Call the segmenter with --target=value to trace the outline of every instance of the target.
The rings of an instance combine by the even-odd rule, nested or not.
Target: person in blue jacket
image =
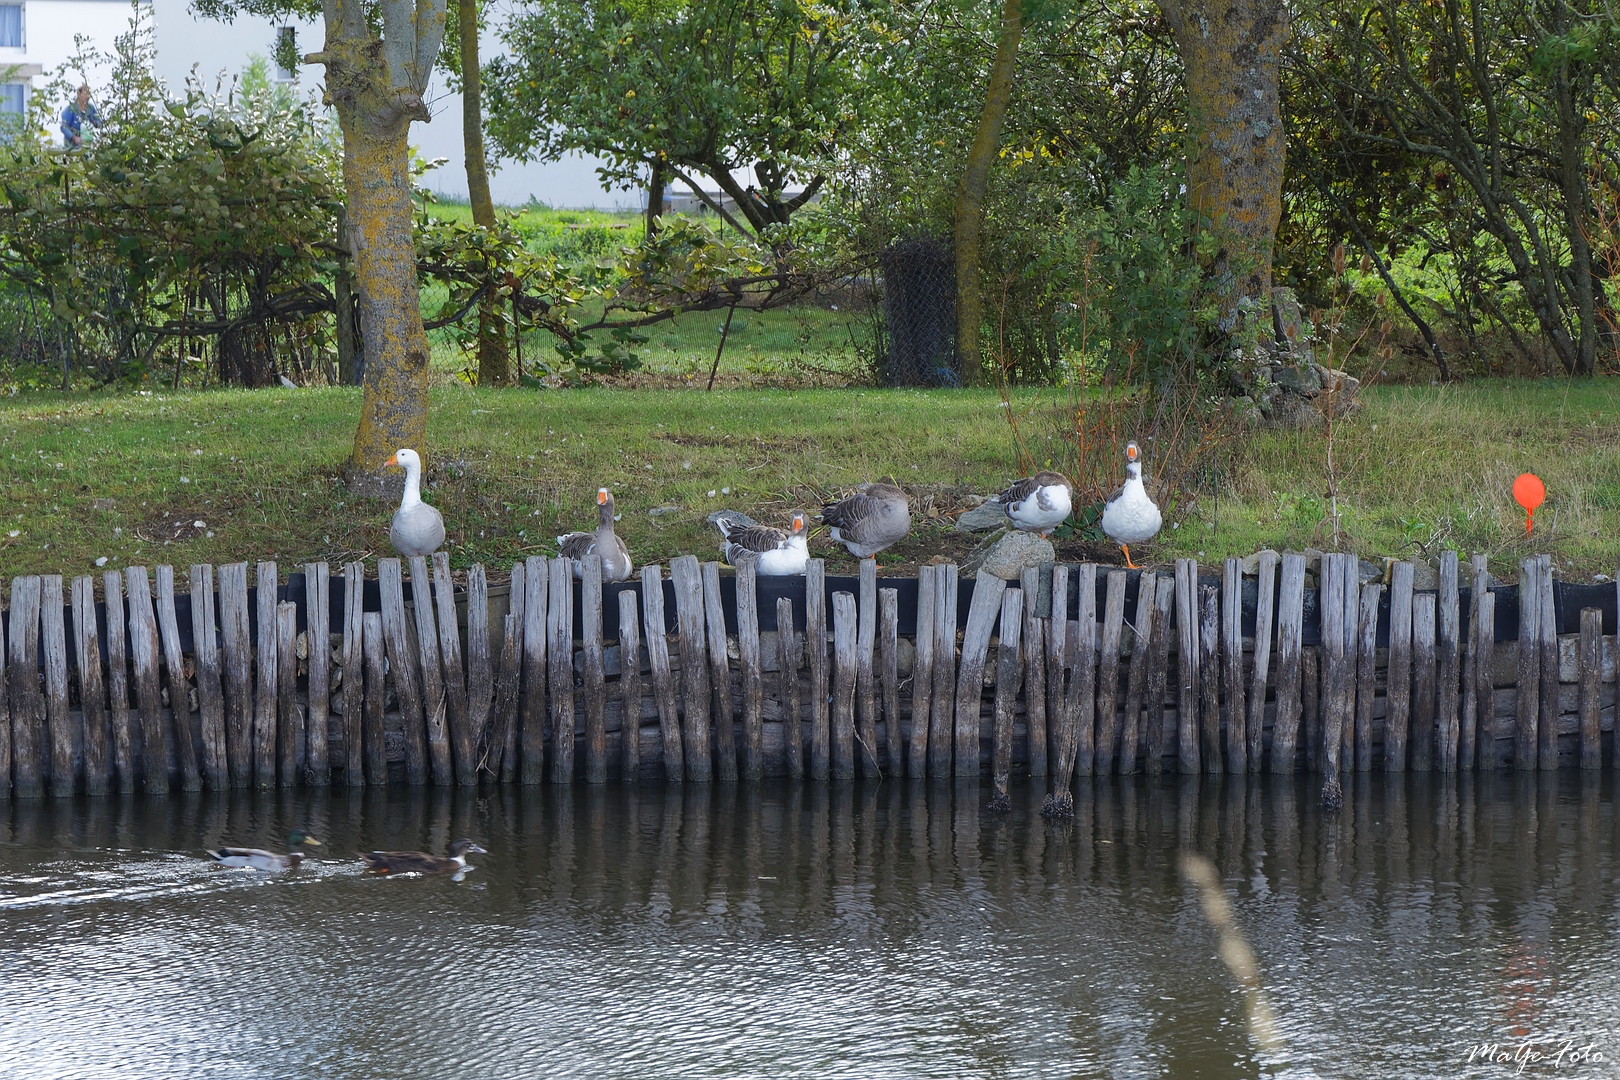
[[[90,101],[90,89],[88,85],[80,85],[75,102],[66,107],[61,114],[60,126],[64,140],[64,146],[70,149],[83,147],[82,124],[87,122],[97,129],[102,123],[95,107]]]

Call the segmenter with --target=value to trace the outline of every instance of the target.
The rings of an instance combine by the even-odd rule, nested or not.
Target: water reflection
[[[1112,779],[1081,787],[1072,822],[1043,822],[1038,791],[1014,787],[1011,814],[986,815],[979,788],[901,784],[830,787],[508,788],[480,793],[367,789],[16,802],[0,808],[0,1075],[87,1077],[104,1075],[373,1076],[1053,1076],[1452,1075],[1466,1071],[1470,1046],[1593,1040],[1606,1061],[1581,1064],[1582,1075],[1613,1075],[1620,1052],[1620,935],[1612,777],[1565,775],[1355,776],[1342,814],[1323,816],[1308,779]],[[1214,859],[1258,954],[1285,1048],[1262,1058],[1249,1045],[1241,1002],[1174,856],[1185,847]],[[461,835],[488,847],[464,881],[365,876],[354,853],[375,848],[444,849]],[[276,875],[214,868],[202,850],[225,844],[273,844],[297,826],[326,842],[300,870]]]

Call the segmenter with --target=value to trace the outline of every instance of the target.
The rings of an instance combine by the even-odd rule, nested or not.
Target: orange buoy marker
[[[1535,474],[1527,472],[1518,476],[1514,481],[1512,490],[1515,500],[1527,511],[1526,530],[1527,535],[1532,532],[1534,511],[1544,503],[1546,493],[1545,484]]]

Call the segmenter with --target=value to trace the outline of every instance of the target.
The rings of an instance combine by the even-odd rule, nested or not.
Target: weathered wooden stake
[[[1060,777],[1061,783],[1053,790],[1067,793],[1074,774],[1085,776],[1093,774],[1095,761],[1096,670],[1098,655],[1098,631],[1096,619],[1096,563],[1082,563],[1075,569],[1073,587],[1077,593],[1078,609],[1075,624],[1066,631],[1074,655],[1064,709],[1068,760],[1073,771]]]
[[[886,765],[891,776],[898,778],[904,774],[902,733],[898,689],[898,589],[886,588],[878,591],[878,668],[877,677],[880,688],[884,721],[884,737]]]
[[[1540,644],[1539,582],[1540,564],[1538,556],[1531,556],[1521,560],[1518,590],[1519,620],[1514,759],[1514,769],[1521,771],[1536,770],[1538,749],[1537,728],[1541,677]]]
[[[362,649],[365,669],[362,742],[365,778],[368,784],[378,785],[387,783],[386,755],[384,736],[385,680],[385,646],[381,613],[365,612],[362,616]]]
[[[933,695],[930,707],[929,758],[929,776],[944,777],[952,774],[952,754],[954,739],[955,693],[957,682],[957,642],[958,568],[955,564],[938,564],[934,570],[935,596],[934,604]]]
[[[1357,702],[1354,763],[1357,772],[1370,772],[1372,760],[1372,738],[1376,680],[1376,639],[1382,590],[1381,582],[1369,582],[1361,586],[1359,610],[1359,640],[1357,654]]]
[[[1408,736],[1411,721],[1413,598],[1413,565],[1408,562],[1396,562],[1392,570],[1383,769],[1387,772],[1404,771],[1406,767]]]
[[[521,721],[523,634],[527,619],[526,562],[511,564],[508,597],[508,614],[516,619],[516,649],[512,674],[511,699],[511,712],[497,719],[497,725],[502,734],[502,742],[499,748],[500,760],[500,782],[511,783],[517,780],[519,761],[518,738]],[[497,676],[497,704],[507,689],[502,681],[507,675],[502,669]]]
[[[475,777],[485,757],[480,744],[493,735],[491,727],[492,704],[495,691],[495,659],[492,655],[489,629],[488,588],[486,570],[480,563],[469,568],[467,577],[466,610],[467,639],[466,654],[468,716],[465,752],[472,761],[472,767]],[[456,752],[460,754],[463,748],[457,743]]]
[[[1248,717],[1246,729],[1248,771],[1259,772],[1262,765],[1262,744],[1272,645],[1279,556],[1274,551],[1264,550],[1259,553],[1257,568],[1258,595],[1253,671],[1247,699]]]
[[[381,609],[380,614],[389,676],[394,686],[403,732],[404,769],[407,783],[414,786],[425,784],[428,778],[428,752],[426,748],[426,725],[423,702],[415,671],[418,665],[415,651],[411,648],[404,607],[402,565],[398,558],[378,559],[378,578]],[[312,699],[314,694],[314,670],[312,665],[310,683]],[[311,635],[311,656],[314,651],[314,635]]]
[[[0,618],[0,798],[9,798],[12,790],[12,763],[13,757],[10,690],[9,686],[7,637],[4,620]]]
[[[129,706],[128,669],[125,607],[123,601],[123,576],[117,571],[106,571],[102,577],[107,631],[109,720],[113,744],[113,762],[119,792],[128,793],[134,790],[133,748]],[[245,583],[243,590],[243,611],[245,620]]]
[[[603,602],[602,562],[599,553],[591,552],[582,560],[581,591],[581,629],[585,723],[586,783],[601,784],[607,780],[605,653],[603,637]]]
[[[310,782],[316,786],[329,786],[330,780],[329,742],[330,686],[330,570],[327,562],[313,562],[305,566],[306,600],[307,687],[307,769]],[[199,697],[202,703],[205,760],[207,756],[208,703],[203,689],[204,675],[200,659],[198,665]],[[193,591],[193,605],[197,601]]]
[[[834,662],[831,720],[832,730],[832,780],[852,780],[855,774],[854,756],[856,673],[858,660],[857,633],[857,609],[855,595],[839,590],[833,594]]]
[[[468,687],[463,668],[458,620],[448,556],[443,550],[432,554],[433,589],[439,642],[439,658],[443,675],[449,742],[452,752],[452,770],[457,786],[475,786],[476,780],[475,735],[471,726]]]
[[[643,617],[655,703],[659,719],[665,783],[681,783],[684,778],[684,752],[674,679],[669,653],[661,566],[655,565],[642,568]]]
[[[344,759],[344,783],[352,788],[365,786],[363,741],[365,687],[363,629],[363,607],[364,569],[361,563],[352,560],[344,568],[345,590],[344,624],[342,650],[342,683]],[[416,590],[419,580],[413,583],[413,594],[418,608],[432,605],[427,592]],[[436,640],[432,657],[437,661]]]
[[[543,782],[543,759],[547,710],[546,687],[549,638],[547,631],[549,570],[545,556],[529,556],[525,563],[525,599],[523,644],[523,698],[519,744],[519,781],[527,786]],[[657,588],[658,567],[653,567],[654,588]],[[643,579],[645,583],[648,568],[643,568]]]
[[[1320,566],[1320,619],[1322,639],[1322,724],[1321,741],[1317,751],[1317,763],[1322,772],[1335,779],[1339,771],[1343,729],[1346,719],[1345,702],[1346,690],[1351,684],[1347,670],[1347,654],[1344,583],[1346,570],[1343,557],[1337,554],[1323,554]]]
[[[738,776],[738,747],[727,637],[721,595],[717,560],[701,563],[705,639],[707,644],[715,754],[716,778],[723,783],[735,783]]]
[[[1302,648],[1301,665],[1302,738],[1306,751],[1306,772],[1315,773],[1321,769],[1322,724],[1321,713],[1321,682],[1322,650],[1320,646]]]
[[[1475,555],[1471,560],[1472,575],[1469,620],[1464,630],[1465,636],[1462,682],[1462,697],[1459,720],[1459,767],[1464,770],[1475,769],[1478,740],[1482,729],[1479,713],[1479,688],[1478,665],[1479,659],[1480,599],[1485,589],[1484,580],[1485,556]]]
[[[1355,748],[1354,741],[1357,694],[1356,678],[1359,659],[1359,606],[1360,592],[1359,561],[1354,554],[1343,554],[1342,558],[1344,570],[1342,575],[1345,654],[1341,711],[1341,749],[1339,759],[1342,771],[1353,769]]]
[[[1199,671],[1201,752],[1203,772],[1214,774],[1221,772],[1223,767],[1221,747],[1222,741],[1220,726],[1220,679],[1219,646],[1220,630],[1219,591],[1217,587],[1199,585],[1198,667]]]
[[[1413,690],[1411,732],[1411,769],[1418,772],[1431,772],[1435,766],[1436,729],[1436,596],[1426,593],[1413,598]]]
[[[1046,652],[1045,668],[1046,672],[1046,730],[1042,735],[1047,760],[1046,772],[1050,773],[1055,767],[1059,729],[1062,728],[1066,696],[1066,678],[1068,670],[1068,599],[1070,588],[1070,567],[1060,563],[1054,565],[1051,572],[1050,617],[1044,621],[1045,637],[1042,642],[1028,641],[1025,648],[1044,647]]]
[[[253,728],[253,773],[255,785],[261,788],[275,787],[276,782],[276,722],[278,675],[276,661],[277,653],[276,606],[279,601],[279,579],[277,565],[272,561],[260,561],[256,567],[256,617],[254,629],[256,634]]]
[[[252,765],[251,719],[252,711],[252,656],[246,562],[222,565],[219,569],[219,595],[226,758],[230,787],[245,787],[251,783]],[[116,621],[121,639],[122,630],[121,579],[115,581],[116,575],[110,572],[104,579],[104,591],[108,604],[109,646]],[[109,689],[113,712],[115,741],[118,737],[122,654],[115,660],[109,651]],[[118,618],[113,617],[113,603],[119,603]]]
[[[51,750],[50,757],[50,791],[53,796],[66,797],[73,795],[76,785],[74,757],[75,735],[73,720],[69,707],[63,579],[60,575],[47,575],[41,579],[41,623],[46,711]]]
[[[199,791],[202,786],[197,754],[190,721],[191,695],[181,646],[175,598],[174,574],[172,565],[159,565],[156,570],[156,612],[173,721],[172,732],[176,750],[176,761],[183,791]]]
[[[1494,652],[1494,633],[1496,594],[1488,590],[1479,595],[1480,624],[1476,676],[1480,686],[1481,701],[1478,706],[1480,718],[1476,739],[1476,767],[1480,769],[1497,769],[1499,762],[1496,743],[1497,731],[1494,712],[1494,689],[1491,674]]]
[[[809,675],[810,715],[811,730],[809,775],[812,780],[823,781],[829,779],[831,744],[829,706],[829,687],[826,648],[825,565],[822,559],[810,559],[806,568],[806,626],[804,646]]]
[[[639,619],[637,592],[625,587],[618,594],[621,672],[620,679],[620,692],[622,704],[621,723],[621,778],[626,784],[639,782],[641,765],[640,750],[640,733],[642,698]]]
[[[1014,716],[1021,679],[1021,645],[1024,622],[1024,592],[1020,589],[1006,589],[1002,597],[999,623],[1000,633],[997,655],[992,752],[993,809],[1010,809],[1008,791],[1012,753]]]
[[[144,787],[147,794],[164,794],[170,791],[167,740],[162,713],[157,633],[147,570],[143,567],[128,567],[125,572],[130,605],[129,641],[132,654],[139,717],[141,722]],[[273,743],[270,748],[269,767],[272,784],[274,775]],[[273,647],[275,635],[271,631],[270,638]],[[273,692],[270,706],[274,709]]]
[[[1099,775],[1106,775],[1113,769],[1118,727],[1117,695],[1119,678],[1120,650],[1127,576],[1124,570],[1112,570],[1107,573],[1098,676],[1094,756],[1094,770]]]
[[[737,635],[742,699],[743,739],[740,775],[745,782],[757,784],[762,780],[764,773],[763,750],[763,716],[764,694],[757,589],[757,566],[753,561],[745,560],[736,570]]]
[[[1600,702],[1602,657],[1602,611],[1596,608],[1584,608],[1580,614],[1580,633],[1578,658],[1579,712],[1579,765],[1582,770],[1596,770],[1601,768]]]
[[[1022,649],[1024,671],[1022,676],[1029,772],[1031,777],[1045,777],[1047,764],[1046,625],[1048,619],[1040,617],[1042,569],[1030,566],[1022,572],[1020,585],[1024,598],[1023,606]]]
[[[1173,575],[1156,576],[1156,591],[1152,600],[1154,631],[1148,662],[1148,673],[1145,695],[1146,705],[1144,742],[1145,770],[1149,775],[1158,776],[1163,772],[1167,741],[1165,705],[1169,683],[1169,651],[1173,628],[1172,624],[1176,589]]]
[[[1186,776],[1200,771],[1199,725],[1200,685],[1198,626],[1200,613],[1196,560],[1178,559],[1175,564],[1176,580],[1176,617],[1179,636],[1178,665],[1178,771]]]
[[[497,672],[496,692],[490,736],[481,752],[481,768],[489,775],[509,782],[516,774],[506,759],[516,718],[521,677],[522,616],[508,612],[502,619],[503,636]]]
[[[1537,734],[1537,767],[1542,770],[1556,770],[1558,766],[1557,723],[1560,711],[1558,696],[1558,646],[1554,592],[1554,576],[1550,554],[1538,556],[1538,590],[1540,613],[1539,645],[1540,651],[1540,703]]]
[[[1460,739],[1459,704],[1459,646],[1460,602],[1458,578],[1458,559],[1455,551],[1447,550],[1441,553],[1439,571],[1439,590],[1437,598],[1437,764],[1442,772],[1453,773],[1457,771]]]
[[[785,768],[789,778],[796,781],[804,777],[804,751],[798,687],[798,651],[793,620],[793,606],[790,598],[778,597],[776,609],[779,681],[778,696],[782,711]]]
[[[1290,553],[1282,556],[1278,604],[1278,625],[1277,636],[1278,670],[1275,719],[1270,762],[1271,772],[1291,775],[1296,769],[1297,745],[1301,716],[1302,625],[1305,563],[1303,555]]]
[[[304,734],[304,720],[297,696],[296,622],[297,608],[294,602],[278,602],[276,613],[277,672],[278,676],[278,733],[277,752],[279,771],[279,787],[292,787],[298,784],[302,773],[300,747]]]
[[[572,784],[575,770],[575,728],[573,654],[573,574],[570,558],[559,557],[549,561],[548,620],[550,708],[550,726],[552,734],[550,782],[554,784]],[[691,651],[687,639],[683,638],[683,655]]]
[[[1221,614],[1221,642],[1223,681],[1226,703],[1227,724],[1225,734],[1226,770],[1233,773],[1246,773],[1248,769],[1248,743],[1245,726],[1247,717],[1244,695],[1244,650],[1242,632],[1242,582],[1241,559],[1226,558],[1223,567]]]
[[[45,793],[41,742],[47,713],[39,676],[39,629],[41,614],[41,580],[37,575],[13,577],[11,585],[9,678],[11,697],[12,728],[13,792],[19,798],[39,798]]]
[[[93,580],[91,576],[78,576],[72,582],[73,629],[84,729],[85,792],[91,795],[105,794],[109,785],[109,748],[105,692],[102,672]],[[6,707],[3,701],[3,685],[0,685],[0,725],[7,724]],[[0,646],[0,669],[4,668],[4,649]],[[214,692],[218,693],[216,657]],[[220,764],[222,770],[224,758],[221,749]],[[211,777],[210,786],[220,786]],[[199,677],[201,665],[201,652],[199,648]]]
[[[685,555],[671,561],[670,569],[676,600],[682,674],[683,729],[687,780],[706,784],[712,778],[712,764],[710,730],[710,686],[706,653],[705,617],[700,564],[695,556]]]
[[[928,775],[930,717],[933,671],[933,658],[936,635],[934,628],[936,594],[933,566],[925,565],[918,568],[915,643],[915,656],[911,680],[910,704],[912,725],[908,749],[908,770],[910,777],[919,778]]]
[[[449,787],[456,782],[448,723],[449,700],[444,681],[443,664],[439,649],[439,632],[431,581],[426,559],[422,556],[414,556],[409,560],[416,645],[415,652],[420,683],[424,725],[432,784]],[[358,758],[351,755],[351,767],[357,785],[360,777]],[[357,608],[353,616],[358,640],[361,614]],[[359,653],[354,661],[359,664]]]
[[[1144,744],[1142,714],[1149,678],[1150,656],[1155,635],[1154,619],[1158,577],[1149,570],[1139,575],[1131,658],[1128,671],[1125,713],[1121,727],[1119,771],[1122,775],[1137,772],[1139,748]]]
[[[873,778],[880,776],[876,738],[877,702],[874,671],[877,613],[876,558],[861,559],[859,574],[856,692],[857,712],[857,740],[862,777]]]
[[[962,653],[957,682],[954,730],[954,775],[958,777],[977,777],[980,772],[980,718],[983,677],[989,644],[1000,610],[1002,597],[1007,587],[1007,582],[981,571],[977,575],[962,642]]]

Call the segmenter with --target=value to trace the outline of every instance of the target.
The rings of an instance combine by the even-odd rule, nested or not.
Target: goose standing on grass
[[[594,552],[601,556],[603,582],[616,582],[628,579],[632,572],[632,560],[624,542],[614,531],[614,499],[608,488],[598,489],[599,523],[594,532],[576,532],[556,537],[560,556],[573,560],[573,574],[578,579],[582,574],[581,562],[585,556]]]
[[[1056,472],[1042,471],[1030,477],[1018,480],[995,497],[1003,507],[1009,520],[1014,527],[1046,537],[1069,517],[1072,509],[1072,490],[1066,478]]]
[[[809,557],[807,542],[807,525],[805,514],[796,512],[793,516],[790,530],[761,525],[745,525],[725,517],[716,518],[716,524],[724,539],[720,549],[726,561],[734,567],[753,560],[758,574],[768,576],[786,576],[804,573]]]
[[[1137,569],[1130,556],[1128,544],[1146,542],[1159,532],[1162,522],[1160,510],[1146,490],[1141,472],[1141,456],[1137,444],[1133,441],[1126,445],[1127,479],[1106,503],[1101,520],[1101,527],[1106,534],[1121,546],[1128,568]]]
[[[855,494],[823,507],[821,518],[830,528],[831,539],[844,545],[857,558],[871,557],[905,537],[910,529],[911,520],[907,497],[899,487],[887,482],[879,482],[860,486]]]
[[[451,844],[448,857],[442,858],[420,851],[379,851],[363,852],[360,857],[366,864],[366,869],[382,873],[399,874],[435,874],[452,872],[459,876],[468,867],[466,856],[470,853],[488,853],[471,839],[460,839]]]
[[[429,556],[444,543],[445,529],[442,516],[436,508],[423,502],[420,497],[421,460],[416,451],[403,447],[385,462],[387,466],[403,468],[407,474],[401,503],[392,520],[390,539],[393,548],[403,557]]]
[[[251,868],[264,871],[274,871],[295,868],[306,856],[296,849],[302,846],[321,846],[319,841],[295,829],[287,838],[290,853],[280,854],[257,848],[225,847],[206,851],[210,856],[223,866]]]

